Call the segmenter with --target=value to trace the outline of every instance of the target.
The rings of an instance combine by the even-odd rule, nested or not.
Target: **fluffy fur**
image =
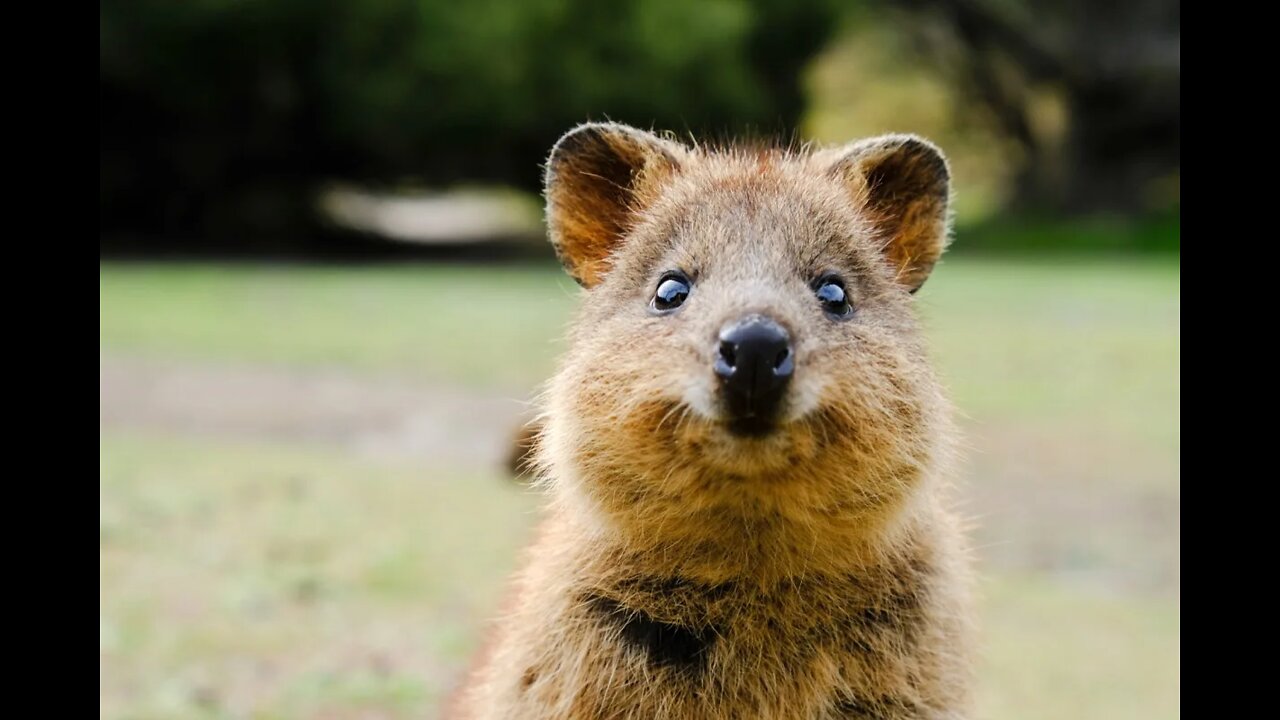
[[[476,719],[963,718],[967,715],[969,674],[967,557],[961,531],[945,505],[952,433],[949,407],[925,357],[910,297],[929,275],[948,241],[949,174],[941,152],[921,138],[891,135],[825,151],[689,147],[625,126],[593,124],[574,129],[553,149],[547,172],[548,226],[567,270],[587,289],[568,352],[548,389],[535,455],[539,478],[550,498],[547,514],[492,637],[455,705],[455,717]],[[725,429],[712,363],[719,328],[750,312],[766,313],[789,329],[797,366],[778,430],[762,438],[738,438]],[[828,318],[813,295],[812,280],[829,271],[842,275],[856,312],[847,322]],[[663,272],[685,271],[694,289],[678,312],[659,316],[648,303]]]

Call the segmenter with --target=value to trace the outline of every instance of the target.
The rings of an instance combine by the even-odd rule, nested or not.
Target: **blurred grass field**
[[[244,266],[103,263],[100,270],[101,432],[100,473],[100,693],[103,718],[429,718],[467,659],[536,515],[537,498],[505,477],[498,453],[456,453],[430,440],[460,420],[507,400],[512,410],[470,420],[500,448],[519,415],[519,405],[551,371],[578,291],[557,268]],[[969,449],[964,488],[981,564],[984,649],[979,698],[982,718],[1167,718],[1179,715],[1179,269],[1178,260],[997,260],[960,256],[945,262],[918,297],[936,360],[963,413]],[[414,414],[416,405],[439,404],[436,415]],[[266,425],[254,424],[263,407],[276,413]]]

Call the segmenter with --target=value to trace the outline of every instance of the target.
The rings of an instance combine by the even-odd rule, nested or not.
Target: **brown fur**
[[[512,444],[509,449],[505,464],[508,471],[514,478],[521,480],[531,475],[536,469],[535,451],[537,444],[537,438],[540,431],[540,423],[535,419],[530,419],[518,425],[512,439]]]
[[[947,243],[948,173],[938,149],[916,137],[888,136],[822,152],[688,148],[621,125],[588,125],[571,132],[554,148],[547,173],[548,224],[567,269],[588,289],[567,356],[549,387],[536,452],[540,481],[548,490],[551,506],[497,627],[497,642],[470,677],[458,710],[465,718],[959,718],[968,716],[967,559],[961,533],[945,504],[951,432],[949,407],[925,358],[909,295],[926,279]],[[722,423],[711,361],[720,327],[748,312],[765,312],[789,329],[797,366],[778,431],[759,439],[733,436]],[[856,312],[844,323],[825,316],[810,287],[815,276],[835,271],[844,278]],[[647,305],[661,274],[676,268],[689,275],[693,289],[680,311],[659,317]]]

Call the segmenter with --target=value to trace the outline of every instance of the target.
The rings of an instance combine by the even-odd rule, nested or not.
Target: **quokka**
[[[926,358],[912,303],[949,242],[950,174],[940,149],[915,136],[887,135],[828,149],[698,147],[618,124],[587,124],[570,131],[553,147],[545,173],[550,238],[567,270],[585,289],[567,354],[548,389],[531,462],[551,502],[489,641],[453,703],[455,717],[475,719],[967,718],[970,677],[968,554],[960,525],[947,505],[953,438],[950,407]]]

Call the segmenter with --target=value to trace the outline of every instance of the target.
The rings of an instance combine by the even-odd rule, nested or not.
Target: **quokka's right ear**
[[[599,283],[610,268],[610,257],[629,230],[636,212],[653,201],[663,180],[679,170],[684,151],[680,145],[628,126],[614,123],[589,123],[577,127],[563,136],[552,149],[545,174],[546,215],[550,238],[563,265],[581,286],[590,288]]]

